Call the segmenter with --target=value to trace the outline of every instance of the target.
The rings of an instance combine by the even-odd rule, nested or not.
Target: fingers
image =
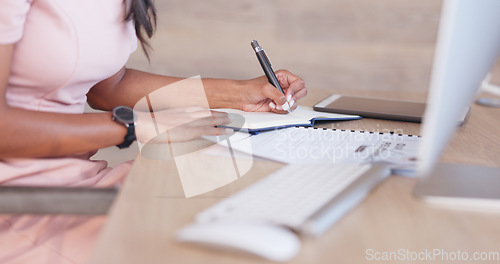
[[[295,93],[293,94],[292,99],[293,100],[296,102],[297,101],[301,98],[305,97],[307,94],[307,89],[304,87],[305,88],[301,89]]]
[[[286,90],[287,95],[293,95],[293,99],[297,100],[303,97],[307,94],[307,89],[305,86],[305,82],[301,79],[299,78],[292,82],[288,88]]]
[[[307,87],[306,89],[304,80],[290,72],[286,70],[280,70],[276,72],[278,80],[279,80],[282,87],[286,92],[286,95],[292,95],[292,99],[295,101],[303,97],[307,94]]]
[[[271,110],[271,111],[279,113],[286,113],[289,108],[290,108],[285,95],[282,93],[275,87],[269,83],[268,83],[263,86],[262,85],[261,91],[263,95],[267,98],[271,99],[272,101],[268,103]]]
[[[294,111],[298,106],[298,105],[292,98],[292,101],[290,103],[291,107],[291,111]]]
[[[271,84],[270,83],[266,83],[261,89],[262,94],[267,98],[271,99],[272,100],[278,105],[283,105],[285,102],[286,104],[286,96],[282,93],[275,87]]]
[[[297,80],[302,80],[301,78],[287,70],[281,69],[275,72],[275,73],[277,77],[281,84],[287,87],[290,86],[291,83]]]
[[[297,108],[296,101],[303,97],[307,94],[307,89],[304,80],[297,76],[286,70],[280,70],[275,73],[285,93],[285,96],[273,86],[269,84],[269,85],[266,84],[262,89],[263,95],[274,101],[269,104],[269,106],[272,112],[279,113],[286,113],[290,109],[291,112]]]

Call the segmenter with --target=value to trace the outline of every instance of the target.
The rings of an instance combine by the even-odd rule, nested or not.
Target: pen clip
[[[268,57],[267,56],[266,52],[262,49],[263,55],[269,66],[272,67],[272,65]]]

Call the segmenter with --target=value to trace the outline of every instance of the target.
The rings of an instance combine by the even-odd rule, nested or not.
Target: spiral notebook
[[[295,127],[285,129],[262,132],[256,135],[250,135],[246,133],[236,133],[232,136],[217,143],[237,151],[245,153],[262,158],[285,163],[302,164],[323,164],[346,163],[381,163],[389,165],[392,169],[413,170],[416,164],[417,148],[420,141],[420,136],[391,133],[379,133],[350,130],[328,129],[305,127]]]

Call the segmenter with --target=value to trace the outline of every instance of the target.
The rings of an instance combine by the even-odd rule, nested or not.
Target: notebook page
[[[230,114],[231,123],[224,127],[234,127],[248,129],[257,129],[271,127],[275,127],[291,125],[311,125],[311,119],[318,118],[324,118],[336,120],[339,119],[356,119],[360,116],[328,113],[315,111],[308,107],[298,106],[295,110],[287,114],[278,114],[270,112],[249,112],[233,109],[213,109],[216,111],[226,112]]]
[[[420,138],[414,136],[391,134],[383,134],[355,131],[347,131],[327,129],[319,129],[294,127],[285,129],[262,132],[257,135],[230,140],[231,148],[246,153],[263,158],[285,163],[301,164],[348,163],[386,163],[395,167],[408,166],[415,166],[417,149]],[[252,143],[249,149],[248,139]],[[227,147],[227,143],[219,143]]]

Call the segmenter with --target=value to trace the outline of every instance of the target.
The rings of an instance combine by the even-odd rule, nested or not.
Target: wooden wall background
[[[303,77],[309,89],[337,89],[427,91],[442,1],[438,0],[313,0],[306,1],[294,0],[202,0],[195,1],[174,0],[156,1],[159,17],[158,30],[151,43],[154,48],[151,63],[147,62],[139,49],[132,57],[129,66],[158,73],[186,77],[195,76],[229,78],[251,78],[263,74],[249,45],[251,39],[257,39],[266,50],[276,68],[286,68]]]

